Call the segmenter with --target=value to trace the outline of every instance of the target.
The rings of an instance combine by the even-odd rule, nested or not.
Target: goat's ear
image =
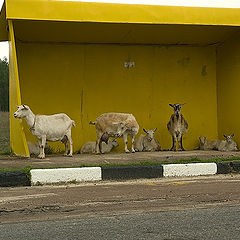
[[[168,105],[174,108],[173,104],[170,104]]]
[[[158,129],[156,128],[152,130],[154,131],[152,132],[154,132]]]
[[[228,137],[226,135],[222,135],[226,138]]]
[[[233,137],[234,137],[234,133],[230,136]]]
[[[22,105],[25,110],[28,110],[29,108],[23,104],[24,105]]]
[[[143,130],[146,134],[148,132],[143,128]]]

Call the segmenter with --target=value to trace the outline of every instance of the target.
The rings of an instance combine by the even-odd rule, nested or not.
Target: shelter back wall
[[[166,125],[172,113],[169,103],[187,103],[181,110],[189,124],[189,130],[184,139],[185,149],[192,149],[197,146],[199,136],[206,135],[210,138],[218,138],[217,109],[216,82],[216,50],[214,46],[202,47],[185,46],[129,45],[93,44],[71,44],[23,43],[17,41],[17,51],[19,66],[19,73],[22,102],[30,106],[35,114],[51,114],[61,112],[67,113],[76,122],[77,128],[72,130],[75,152],[86,142],[95,140],[96,136],[94,127],[88,124],[90,120],[94,121],[96,117],[105,112],[128,112],[134,114],[139,123],[141,134],[143,127],[148,129],[159,128],[155,135],[164,149],[171,148],[171,137],[167,130]],[[25,123],[25,131],[28,141],[34,139]],[[125,68],[124,62],[135,62],[135,67]],[[63,148],[61,142],[53,145],[57,151]],[[121,145],[118,150],[123,151]]]

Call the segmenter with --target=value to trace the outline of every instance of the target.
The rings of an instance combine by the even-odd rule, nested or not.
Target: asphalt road
[[[0,238],[5,240],[12,239],[98,239],[153,239],[176,240],[201,239],[227,239],[231,240],[239,239],[240,229],[240,175],[220,175],[209,177],[160,179],[119,182],[87,183],[76,185],[16,188],[0,188]]]
[[[8,224],[4,224],[0,226],[1,239],[8,240],[25,239],[23,240],[42,239],[56,239],[60,240],[73,239],[103,240],[108,239],[143,239],[182,240],[205,239],[230,240],[239,239],[240,227],[239,219],[240,213],[240,206],[236,207],[227,207],[208,209],[198,209],[160,212],[140,213],[134,213],[117,215],[113,214],[110,216],[94,216],[90,218],[83,218],[48,221]]]

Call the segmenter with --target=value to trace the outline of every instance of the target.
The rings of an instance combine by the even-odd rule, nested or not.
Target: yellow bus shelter
[[[186,103],[182,111],[189,124],[189,131],[184,137],[185,148],[189,150],[197,146],[199,136],[206,136],[210,139],[221,138],[223,134],[235,133],[235,140],[240,144],[239,106],[240,98],[240,9],[204,8],[118,4],[61,1],[55,0],[5,0],[0,17],[0,41],[9,41],[10,45],[10,128],[11,148],[16,155],[29,156],[27,141],[36,141],[25,122],[12,118],[17,105],[28,104],[35,114],[50,114],[64,112],[76,121],[77,127],[72,131],[75,152],[86,142],[95,140],[95,128],[88,123],[104,112],[125,112],[134,114],[141,128],[153,129],[157,126],[156,136],[163,148],[169,148],[171,144],[171,137],[167,130],[166,125],[172,113],[169,103]],[[61,143],[56,143],[52,145],[56,152],[62,149]]]

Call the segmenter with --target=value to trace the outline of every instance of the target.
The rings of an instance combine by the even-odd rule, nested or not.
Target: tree
[[[0,111],[9,111],[9,64],[6,57],[4,57],[2,61],[0,58]]]

